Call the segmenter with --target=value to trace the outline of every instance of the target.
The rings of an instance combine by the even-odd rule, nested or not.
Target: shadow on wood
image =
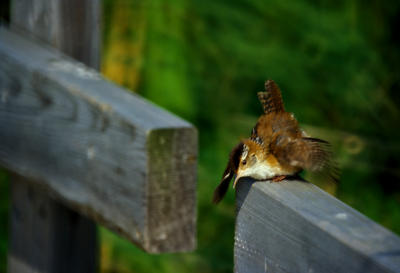
[[[97,272],[97,236],[95,223],[90,220],[67,208],[51,198],[39,188],[32,184],[27,182],[24,178],[14,175],[14,179],[11,184],[11,200],[12,202],[10,214],[10,240],[8,259],[8,272],[17,272],[21,273],[26,272],[80,272],[84,273],[89,272]]]

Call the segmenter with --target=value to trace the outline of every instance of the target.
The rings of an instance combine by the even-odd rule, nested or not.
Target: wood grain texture
[[[97,228],[95,222],[65,206],[50,197],[38,187],[32,187],[28,178],[16,174],[12,176],[13,183],[11,191],[12,197],[12,208],[10,212],[10,234],[11,240],[8,255],[8,272],[96,272],[98,251],[97,238]],[[99,0],[91,0],[73,1],[67,0],[51,1],[35,0],[31,1],[19,0],[14,0],[12,8],[11,27],[24,33],[24,36],[39,38],[56,48],[60,49],[72,57],[96,69],[99,67],[100,51],[98,45],[100,41],[98,20],[100,16]]]
[[[235,272],[243,273],[258,272],[272,272],[276,273],[285,272],[330,272],[334,273],[347,272],[360,273],[371,272],[400,272],[400,238],[312,184],[300,181],[284,181],[279,183],[261,182],[255,182],[249,179],[243,179],[238,183],[237,194],[237,205],[238,209],[236,223],[234,256],[235,262]]]
[[[0,29],[0,112],[0,164],[19,174],[35,180],[68,205],[129,239],[148,252],[180,251],[191,250],[195,247],[197,142],[197,131],[192,125],[135,95],[124,90],[105,80],[96,72],[54,50],[29,41],[4,29]]]
[[[97,272],[96,263],[97,257],[95,249],[97,239],[96,232],[93,232],[91,221],[75,212],[64,207],[54,200],[48,197],[46,193],[26,181],[26,179],[16,175],[11,186],[11,209],[10,228],[11,226],[8,260],[8,272],[28,273],[29,272],[80,272],[84,273],[89,272]]]
[[[100,66],[100,53],[101,49],[100,28],[100,23],[101,13],[99,0],[54,0],[50,1],[38,0],[13,0],[11,7],[11,16],[12,22],[11,26],[13,30],[20,31],[25,35],[38,39],[53,46],[66,54],[83,63],[98,70]]]

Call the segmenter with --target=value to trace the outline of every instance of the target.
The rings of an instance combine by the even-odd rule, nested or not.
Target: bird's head
[[[253,140],[249,139],[242,140],[242,147],[239,159],[239,162],[233,187],[235,187],[238,181],[242,177],[251,177],[257,179],[265,179],[266,157],[267,153],[266,148],[262,145]]]
[[[227,166],[222,176],[222,180],[214,192],[213,198],[213,202],[217,203],[221,200],[228,190],[229,184],[232,178],[235,177],[234,184],[234,188],[241,177],[251,177],[257,179],[265,179],[271,177],[271,167],[268,165],[271,160],[268,159],[271,155],[265,147],[259,141],[250,139],[244,139],[239,144],[234,147],[230,154]]]

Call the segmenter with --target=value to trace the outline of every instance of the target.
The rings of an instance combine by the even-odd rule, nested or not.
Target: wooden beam
[[[56,1],[40,0],[13,0],[11,11],[12,29],[16,31],[22,31],[25,35],[42,41],[56,48],[65,54],[97,70],[100,68],[101,41],[100,37],[101,1],[97,0],[60,0]]]
[[[51,198],[24,178],[16,175],[11,184],[11,208],[8,265],[8,272],[24,273],[37,272],[55,272],[64,273],[73,272],[97,272],[97,239],[95,226],[92,221],[65,207]]]
[[[334,273],[347,272],[400,272],[400,238],[394,234],[312,184],[300,181],[284,181],[279,183],[263,182],[255,182],[249,179],[238,182],[237,195],[237,206],[238,210],[236,223],[234,257],[235,261],[235,272],[245,273],[249,272],[272,272],[276,273],[285,272],[330,272]]]
[[[8,272],[26,273],[31,272],[97,272],[98,251],[97,228],[96,223],[52,198],[39,187],[34,187],[29,179],[14,173],[12,177],[10,221],[10,246],[8,252]],[[25,36],[38,38],[74,58],[98,70],[100,61],[100,34],[99,18],[101,13],[99,0],[69,0],[53,1],[31,0],[14,0],[12,3],[11,28],[23,32]]]
[[[27,40],[3,28],[0,32],[0,118],[0,164],[19,174],[33,179],[64,203],[124,236],[148,252],[184,251],[194,249],[196,229],[196,179],[197,157],[197,131],[191,124],[133,94],[107,81],[98,73],[52,49]]]

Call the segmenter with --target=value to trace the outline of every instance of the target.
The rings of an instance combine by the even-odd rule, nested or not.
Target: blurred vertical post
[[[38,187],[32,185],[33,181],[28,181],[22,177],[14,175],[11,187],[10,238],[8,260],[8,272],[97,272],[97,233],[95,223],[54,200]],[[13,0],[11,6],[11,28],[26,35],[45,41],[70,56],[98,70],[100,65],[100,0]]]

